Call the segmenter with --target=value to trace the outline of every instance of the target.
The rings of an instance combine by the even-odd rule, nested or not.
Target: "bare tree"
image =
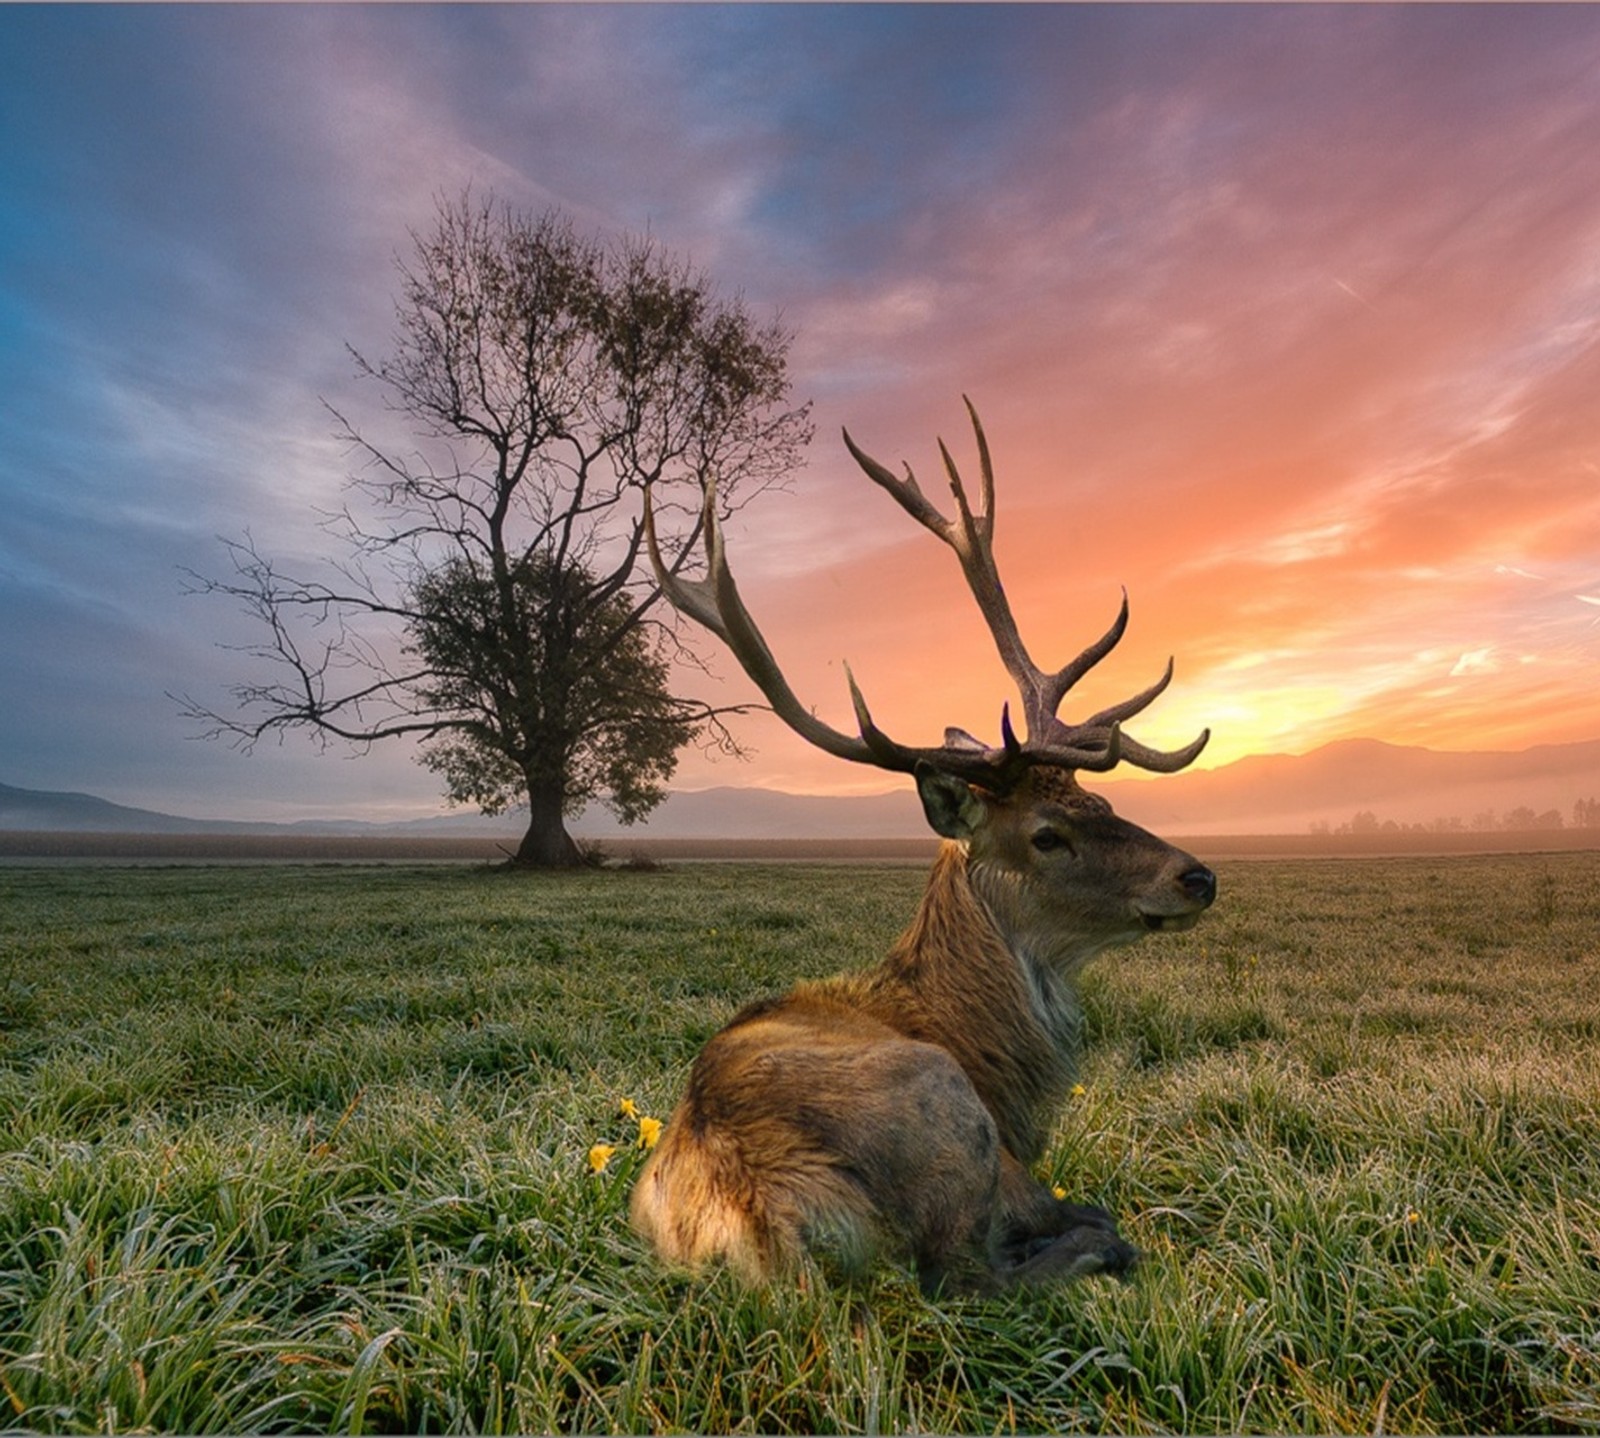
[[[469,196],[439,205],[436,224],[402,261],[393,352],[377,364],[352,351],[359,373],[382,389],[386,408],[404,417],[415,444],[398,453],[334,411],[341,433],[364,461],[339,509],[322,520],[344,551],[319,579],[282,574],[250,539],[225,541],[235,573],[226,579],[195,577],[198,590],[235,597],[260,624],[265,637],[248,649],[269,677],[233,686],[230,714],[184,698],[187,715],[247,750],[267,736],[296,728],[360,747],[405,735],[422,741],[421,760],[443,776],[449,798],[495,812],[525,801],[530,823],[512,863],[542,868],[581,861],[563,821],[592,798],[631,823],[659,803],[681,747],[693,738],[734,748],[718,709],[669,693],[670,660],[687,656],[641,554],[645,488],[691,552],[703,522],[699,497],[713,487],[727,513],[794,470],[811,435],[809,405],[789,405],[788,334],[777,322],[763,325],[652,241],[586,239],[555,212],[533,217]]]

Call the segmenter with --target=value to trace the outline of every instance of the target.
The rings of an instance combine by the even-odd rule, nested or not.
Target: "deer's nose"
[[[1209,906],[1215,899],[1217,888],[1216,876],[1211,870],[1202,865],[1197,865],[1179,876],[1178,884],[1187,895],[1202,906]]]

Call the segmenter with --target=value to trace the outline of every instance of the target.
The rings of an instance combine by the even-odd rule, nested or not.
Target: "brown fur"
[[[987,1289],[1128,1268],[1136,1257],[1103,1211],[1057,1200],[1027,1172],[1043,1154],[1058,1107],[1071,1085],[1080,1022],[1071,980],[1091,955],[1154,928],[1186,927],[1212,899],[1215,879],[1195,860],[1116,816],[1063,772],[1036,771],[1011,798],[996,798],[932,771],[918,777],[933,827],[946,836],[917,915],[880,966],[866,972],[798,986],[786,996],[749,1006],[707,1045],[633,1195],[632,1220],[666,1262],[691,1270],[721,1259],[753,1283],[796,1268],[808,1250],[824,1246],[856,1259],[884,1241],[909,1253],[924,1284]]]

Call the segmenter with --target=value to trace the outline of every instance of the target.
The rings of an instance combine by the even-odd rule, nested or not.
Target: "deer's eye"
[[[1032,838],[1032,845],[1038,851],[1044,853],[1071,849],[1070,842],[1065,835],[1056,830],[1047,828],[1039,830]]]

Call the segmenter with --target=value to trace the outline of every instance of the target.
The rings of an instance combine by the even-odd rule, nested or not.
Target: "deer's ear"
[[[968,839],[985,821],[987,811],[983,801],[969,783],[924,762],[917,765],[915,776],[925,815],[931,827],[942,836],[953,839]]]

